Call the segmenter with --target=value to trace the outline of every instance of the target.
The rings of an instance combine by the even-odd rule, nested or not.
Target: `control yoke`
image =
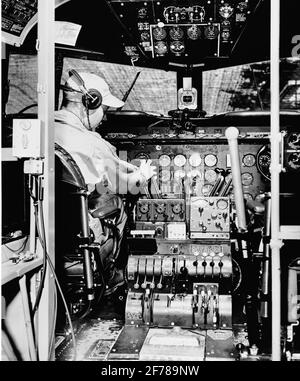
[[[234,127],[230,127],[226,129],[225,133],[226,139],[227,137],[229,147],[231,164],[232,177],[234,196],[235,201],[238,224],[238,231],[242,232],[247,230],[245,208],[243,190],[241,176],[240,159],[238,149],[238,142],[239,130]]]

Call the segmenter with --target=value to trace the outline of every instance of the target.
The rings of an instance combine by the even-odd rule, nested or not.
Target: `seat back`
[[[68,152],[56,143],[55,146],[56,178],[65,183],[72,185],[77,188],[83,190],[87,190],[87,186],[86,186],[84,178],[78,166],[74,160]]]

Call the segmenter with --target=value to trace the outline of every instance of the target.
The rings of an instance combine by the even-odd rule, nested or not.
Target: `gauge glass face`
[[[249,193],[244,193],[244,197],[247,201],[248,200],[252,201],[253,199],[252,195]]]
[[[144,152],[138,154],[134,157],[137,159],[142,160],[146,160],[150,159],[150,158],[149,154],[145,153],[142,153]]]
[[[169,182],[171,178],[171,172],[167,170],[162,170],[160,173],[160,178],[161,182]]]
[[[184,32],[182,28],[176,27],[172,27],[170,30],[169,35],[170,33],[170,38],[173,40],[181,40],[184,36]]]
[[[288,140],[288,144],[291,148],[295,149],[299,149],[300,147],[300,133],[293,133],[289,136]]]
[[[212,154],[210,154],[206,156],[204,160],[206,166],[211,167],[215,166],[217,164],[218,160],[216,156]]]
[[[288,158],[288,164],[292,169],[297,170],[300,168],[300,153],[295,152],[291,154],[290,155]]]
[[[224,199],[220,199],[219,201],[218,199],[216,206],[217,204],[218,209],[223,210],[227,208],[228,206],[228,201]]]
[[[174,179],[176,182],[180,182],[182,178],[183,179],[185,176],[185,171],[181,170],[176,170],[178,171],[175,171],[174,175]]]
[[[256,161],[256,159],[254,155],[252,154],[248,154],[243,157],[242,161],[244,165],[244,166],[249,167],[253,167],[255,165]]]
[[[269,167],[271,162],[271,158],[270,155],[266,154],[264,154],[259,157],[258,162],[259,166],[263,168],[267,168]]]
[[[213,170],[206,170],[204,176],[206,181],[211,182],[211,183],[216,181],[217,175],[217,173]]]
[[[193,153],[189,158],[189,162],[192,167],[196,167],[200,166],[202,159],[201,161],[201,157],[199,153]]]
[[[167,53],[168,52],[168,48],[165,42],[159,41],[160,42],[156,42],[154,48],[155,48],[155,52],[159,55],[163,55]]]
[[[179,55],[185,51],[185,45],[183,41],[173,41],[170,45],[170,49],[176,56],[176,54]]]
[[[243,173],[242,176],[242,184],[245,186],[250,186],[253,182],[254,179],[252,174],[248,173]]]
[[[163,28],[159,27],[155,27],[153,30],[153,35],[154,39],[159,41],[165,38],[167,34],[166,30]]]
[[[203,196],[209,196],[210,193],[213,187],[213,185],[209,184],[205,184],[202,188],[202,192]]]
[[[162,167],[166,167],[170,165],[171,161],[171,160],[170,156],[166,155],[161,155],[159,158],[159,165]]]
[[[192,40],[197,40],[201,35],[201,31],[199,27],[195,25],[193,25],[187,29],[187,33],[188,37]]]
[[[179,167],[183,167],[186,163],[186,158],[185,156],[180,154],[180,155],[175,156],[174,161],[175,166]]]

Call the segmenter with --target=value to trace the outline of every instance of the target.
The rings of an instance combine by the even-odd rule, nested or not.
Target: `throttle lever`
[[[215,171],[218,175],[218,177],[215,184],[212,189],[209,196],[212,197],[217,196],[219,191],[222,187],[226,177],[229,173],[228,170],[225,170],[221,168],[216,168]]]

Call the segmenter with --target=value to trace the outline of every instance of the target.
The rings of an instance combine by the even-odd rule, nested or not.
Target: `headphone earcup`
[[[94,89],[89,89],[88,92],[88,94],[82,96],[82,102],[85,107],[90,110],[92,110],[96,109],[101,106],[102,102],[102,96],[100,92],[98,90]]]

